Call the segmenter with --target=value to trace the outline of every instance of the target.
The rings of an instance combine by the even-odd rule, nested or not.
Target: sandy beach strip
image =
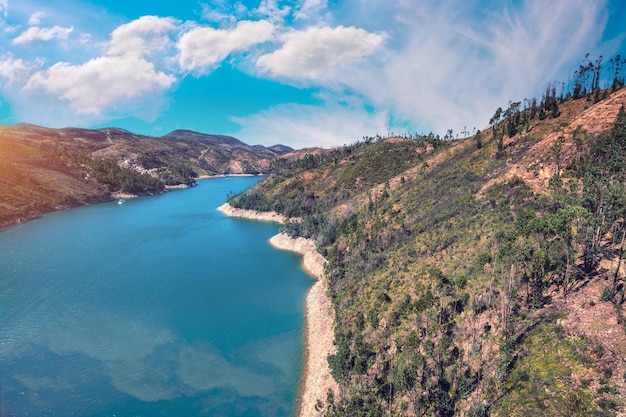
[[[235,173],[233,174],[221,174],[205,175],[201,175],[195,178],[196,179],[211,179],[215,178],[236,177],[249,177],[262,176],[266,175],[262,173],[256,174]]]
[[[216,209],[231,217],[244,218],[249,219],[267,221],[272,221],[280,223],[284,223],[287,219],[287,217],[283,215],[276,212],[258,212],[253,210],[241,209],[232,207],[230,204],[226,203]]]
[[[298,401],[297,417],[311,417],[323,415],[323,410],[319,410],[316,405],[318,400],[325,402],[328,389],[332,389],[336,396],[340,390],[331,375],[326,356],[335,352],[334,339],[334,317],[330,300],[327,295],[328,289],[328,283],[324,276],[324,267],[327,260],[317,251],[315,242],[309,239],[288,237],[284,232],[270,238],[270,242],[275,248],[294,252],[303,256],[303,268],[317,280],[307,294],[305,304],[305,354],[304,369]],[[288,219],[284,216],[273,212],[267,213],[250,210],[235,209],[227,203],[217,209],[229,216],[260,220],[283,222]]]

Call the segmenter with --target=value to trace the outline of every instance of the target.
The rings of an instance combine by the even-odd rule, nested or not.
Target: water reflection
[[[302,320],[302,299],[311,279],[296,268],[300,261],[264,245],[276,227],[268,224],[230,221],[219,214],[203,214],[219,205],[234,183],[230,180],[226,190],[216,190],[217,197],[203,187],[175,195],[128,202],[120,207],[114,203],[57,214],[0,234],[0,370],[0,415],[75,416],[97,417],[147,415],[210,416],[289,416],[293,411],[300,368]],[[196,222],[193,226],[176,226],[186,217]],[[201,219],[212,219],[213,223],[197,225]]]

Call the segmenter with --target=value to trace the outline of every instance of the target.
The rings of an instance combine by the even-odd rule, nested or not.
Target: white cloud
[[[131,22],[117,27],[111,34],[111,38],[107,53],[109,55],[119,55],[130,54],[138,56],[144,56],[156,51],[164,50],[171,46],[173,42],[170,38],[170,34],[174,32],[177,28],[177,21],[170,17],[163,18],[156,16],[143,16]]]
[[[227,8],[225,9],[219,8],[206,4],[201,4],[202,9],[201,16],[205,20],[213,22],[222,22],[224,21],[232,23],[236,22],[236,17],[231,14]]]
[[[299,79],[307,79],[318,80],[332,77],[335,69],[347,65],[371,54],[382,45],[384,39],[382,35],[368,32],[361,28],[339,26],[334,28],[326,27],[314,27],[301,31],[296,31],[288,33],[283,36],[284,42],[281,48],[271,53],[263,55],[257,59],[257,67],[275,76]]]
[[[33,25],[18,36],[25,26],[9,25],[1,19],[8,11],[8,0],[0,0],[0,24],[7,48],[24,53],[45,53],[49,63],[68,60],[48,68],[31,56],[0,52],[0,86],[4,100],[12,102],[12,112],[32,121],[36,114],[63,114],[65,123],[102,123],[112,116],[154,118],[167,102],[167,92],[187,74],[206,75],[228,58],[250,75],[261,74],[280,82],[309,86],[338,98],[347,91],[378,112],[365,111],[362,105],[338,105],[336,98],[318,106],[287,104],[235,120],[242,124],[241,138],[266,142],[291,141],[292,146],[318,143],[330,146],[386,131],[389,119],[412,130],[442,132],[451,127],[457,133],[463,126],[483,128],[497,107],[541,92],[547,81],[565,80],[587,51],[594,55],[600,46],[606,58],[617,49],[600,43],[607,19],[607,0],[554,0],[547,11],[543,1],[490,2],[488,7],[480,0],[455,1],[451,0],[261,0],[257,9],[247,9],[240,1],[202,0],[202,18],[217,23],[207,28],[193,22],[182,22],[169,17],[145,16],[118,27],[107,38],[94,29],[92,40],[77,20],[67,22],[47,7],[45,19],[61,26],[40,28],[44,15],[29,10],[18,15]],[[40,48],[17,48],[32,41],[68,39],[75,51],[50,45]],[[12,8],[11,18],[19,13]]]
[[[248,8],[239,1],[238,1],[233,4],[231,2],[224,0],[214,0],[210,3],[201,3],[201,15],[202,19],[219,23],[226,22],[233,24],[244,17],[248,12]]]
[[[21,28],[19,25],[9,25],[5,23],[7,22],[1,21],[0,22],[0,31],[3,32],[8,35],[12,35],[18,32]]]
[[[180,52],[178,59],[180,67],[183,71],[205,73],[211,70],[233,52],[245,50],[254,45],[271,39],[276,27],[268,21],[262,20],[260,21],[241,21],[233,29],[216,29],[209,27],[195,27],[180,37],[177,45]]]
[[[280,105],[259,113],[243,117],[232,118],[233,121],[241,125],[241,129],[233,134],[248,143],[270,146],[280,143],[297,149],[307,147],[316,146],[328,148],[339,146],[357,141],[366,136],[387,132],[389,116],[387,112],[369,112],[357,103],[341,104],[334,102],[327,102],[322,106],[291,104]]]
[[[0,0],[0,13],[5,19],[8,15],[8,0]]]
[[[79,39],[79,43],[86,46],[87,45],[91,42],[92,36],[93,35],[86,33],[82,33]]]
[[[50,94],[56,95],[61,99],[68,102],[78,114],[97,115],[105,108],[110,106],[115,107],[119,101],[124,101],[133,99],[143,95],[161,92],[170,88],[176,79],[172,76],[156,70],[153,64],[141,58],[132,56],[106,56],[93,59],[81,65],[73,65],[61,62],[56,64],[44,71],[39,71],[32,76],[24,88],[27,91],[41,89]]]
[[[548,81],[568,78],[562,71],[571,69],[600,40],[606,17],[603,13],[605,1],[591,2],[584,0],[559,0],[551,3],[550,12],[546,14],[545,1],[529,0],[520,3],[503,5],[501,10],[490,8],[488,13],[475,2],[468,2],[461,6],[456,2],[410,2],[399,0],[387,3],[381,0],[372,9],[377,15],[359,16],[359,23],[378,22],[379,15],[395,16],[390,24],[390,36],[384,59],[377,65],[354,66],[338,74],[337,84],[361,93],[376,107],[389,109],[396,117],[412,123],[420,129],[443,132],[450,127],[459,132],[464,126],[482,128],[498,106],[505,106],[508,100],[520,100],[539,92]]]
[[[21,95],[10,92],[13,99],[24,112],[41,107],[49,109],[40,115],[29,114],[28,118],[50,124],[50,118],[57,119],[52,124],[57,125],[62,122],[82,125],[101,122],[113,116],[124,117],[131,115],[152,121],[167,104],[164,94],[177,80],[175,76],[164,71],[161,66],[174,52],[174,43],[169,36],[179,28],[176,19],[145,16],[118,27],[111,33],[109,42],[104,45],[105,54],[79,64],[59,62],[46,69],[35,72],[22,82]],[[6,74],[13,68],[14,75],[19,68],[19,62],[6,62]],[[91,44],[91,34],[82,34],[79,40],[80,45]],[[164,52],[165,58],[161,56],[155,57],[156,52]]]
[[[304,20],[313,18],[318,17],[322,10],[326,9],[327,5],[327,0],[302,0],[300,5],[294,12],[294,18],[297,20]]]
[[[20,58],[14,58],[12,54],[8,54],[0,57],[0,77],[4,78],[8,81],[5,86],[11,86],[14,84],[22,82],[27,79],[29,75],[36,66],[26,62]]]
[[[15,45],[25,44],[40,41],[62,40],[66,40],[73,31],[73,27],[66,28],[58,26],[55,26],[51,28],[41,28],[37,26],[32,26],[11,41]]]
[[[277,0],[261,0],[258,8],[254,10],[254,14],[275,23],[279,23],[283,21],[286,16],[290,14],[292,9],[288,6],[284,6],[281,8],[278,4]]]
[[[29,26],[37,26],[41,23],[41,19],[45,17],[46,15],[47,14],[43,11],[35,11],[30,17],[28,22]]]

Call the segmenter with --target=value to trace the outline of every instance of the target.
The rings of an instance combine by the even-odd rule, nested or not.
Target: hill
[[[195,177],[229,174],[259,174],[267,171],[273,159],[293,150],[280,144],[269,148],[261,146],[250,146],[233,137],[217,135],[209,135],[186,130],[178,130],[158,138],[138,135],[117,127],[94,130],[74,128],[54,129],[26,124],[0,126],[0,226],[34,218],[48,211],[112,199],[114,195],[160,193],[167,187],[195,185]]]
[[[626,391],[626,337],[623,313],[625,294],[624,242],[626,217],[626,89],[575,99],[545,100],[539,109],[512,103],[510,109],[496,112],[488,129],[463,140],[444,140],[432,135],[410,138],[369,139],[343,148],[281,158],[273,162],[276,172],[253,188],[229,199],[231,206],[262,211],[274,211],[299,220],[285,224],[287,234],[314,239],[328,263],[325,273],[335,316],[335,353],[327,357],[331,372],[341,389],[319,399],[318,408],[325,416],[528,416],[611,416],[623,410]]]

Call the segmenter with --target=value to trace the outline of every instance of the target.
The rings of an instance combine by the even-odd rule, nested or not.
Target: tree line
[[[511,137],[520,132],[526,133],[530,131],[532,121],[558,117],[560,113],[559,105],[569,100],[584,98],[595,103],[606,97],[611,93],[625,86],[625,75],[626,58],[622,58],[619,54],[609,60],[609,65],[603,65],[603,57],[599,56],[594,62],[587,53],[583,61],[567,83],[548,83],[540,98],[535,97],[521,101],[509,101],[507,108],[498,107],[489,121],[489,125],[493,139],[497,140],[499,152],[503,150],[504,146],[503,140],[505,135]],[[475,138],[478,149],[482,146],[482,132],[478,130]]]

